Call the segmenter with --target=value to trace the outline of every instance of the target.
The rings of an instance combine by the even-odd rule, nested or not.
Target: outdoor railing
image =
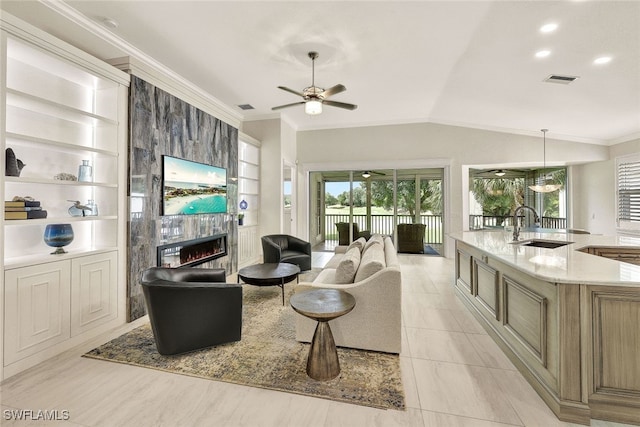
[[[478,230],[488,228],[498,228],[503,227],[506,225],[512,225],[513,221],[513,215],[505,216],[475,215],[469,215],[469,230]],[[545,228],[566,229],[566,218],[550,217],[542,217],[541,227]],[[519,226],[525,226],[525,216],[523,215],[518,217],[518,222]]]
[[[389,215],[371,214],[371,228],[367,226],[367,215],[353,215],[352,222],[356,223],[360,231],[368,230],[372,233],[388,235],[392,235],[395,230],[396,223],[393,215]],[[425,244],[441,244],[443,239],[442,217],[441,215],[420,215],[420,223],[425,224]],[[341,222],[349,222],[349,214],[327,214],[325,217],[325,239],[330,240],[338,240],[338,234],[335,224]],[[397,224],[409,223],[413,223],[413,216],[409,215],[397,215]]]

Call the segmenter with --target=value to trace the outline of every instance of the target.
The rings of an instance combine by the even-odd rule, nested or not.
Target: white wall
[[[295,165],[296,161],[296,139],[297,135],[294,129],[287,123],[278,119],[271,120],[249,121],[243,123],[242,132],[260,141],[261,145],[261,160],[260,169],[261,179],[260,202],[260,235],[277,234],[282,233],[283,205],[282,201],[283,193],[283,162]]]
[[[585,229],[594,234],[616,235],[615,204],[615,161],[608,160],[573,167],[571,177],[572,183],[572,213],[573,221],[572,228]]]
[[[616,171],[615,161],[616,157],[640,153],[640,139],[634,139],[627,142],[617,144],[608,148],[609,154],[609,160],[581,165],[573,168],[572,179],[573,185],[573,227],[586,229],[595,234],[616,235],[616,198],[615,191]]]
[[[355,162],[370,162],[378,167],[406,162],[416,166],[432,167],[434,158],[450,164],[449,206],[447,214],[450,232],[462,231],[463,227],[463,208],[467,203],[467,193],[462,189],[467,187],[468,175],[464,172],[470,166],[508,165],[512,167],[542,166],[542,136],[527,136],[427,123],[309,131],[298,132],[298,165]],[[604,161],[609,159],[608,147],[552,139],[551,131],[547,136],[546,165],[565,165]],[[575,183],[575,189],[582,192],[580,183]],[[451,255],[451,244],[447,255]]]
[[[280,233],[282,208],[280,201],[282,191],[281,174],[281,137],[280,120],[263,120],[263,121],[243,122],[242,132],[251,136],[261,142],[260,185],[260,218],[259,223],[260,235],[276,234]]]

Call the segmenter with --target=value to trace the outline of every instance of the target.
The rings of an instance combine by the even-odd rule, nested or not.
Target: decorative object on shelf
[[[58,248],[50,254],[61,254],[68,253],[62,248],[72,242],[74,238],[73,230],[71,224],[48,224],[45,229],[44,236],[44,241],[48,246]]]
[[[62,172],[54,176],[54,179],[58,180],[69,181],[77,181],[78,179],[75,175],[67,173]]]
[[[11,148],[7,148],[5,156],[5,176],[12,176],[19,177],[22,169],[26,166],[21,160],[16,158],[15,154]]]
[[[248,203],[243,199],[239,204],[240,209],[243,211],[247,209],[248,207]],[[244,214],[243,212],[239,214],[238,215],[238,223],[239,225],[243,225],[244,219]]]
[[[69,200],[67,201],[75,203],[68,209],[68,213],[72,216],[76,217],[81,216],[98,216],[98,208],[94,201],[95,200],[90,199],[86,204],[81,204],[81,202],[77,200]]]
[[[529,187],[532,191],[542,193],[548,193],[556,191],[560,189],[561,185],[553,182],[552,180],[546,177],[546,132],[548,132],[548,129],[540,129],[543,133],[543,167],[542,171],[541,176],[536,179],[536,185],[530,185]]]
[[[42,209],[40,201],[36,201],[30,196],[15,196],[12,201],[5,201],[4,214],[4,220],[11,220],[40,219],[47,217],[47,211]]]
[[[40,201],[36,201],[32,196],[14,196],[11,201],[5,201],[5,207],[36,207],[40,206]]]
[[[89,164],[89,160],[82,160],[82,165],[79,166],[78,181],[85,182],[92,182],[93,180],[93,169],[91,165]]]

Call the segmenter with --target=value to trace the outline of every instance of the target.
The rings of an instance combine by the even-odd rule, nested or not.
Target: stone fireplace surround
[[[157,266],[157,247],[218,235],[226,235],[226,256],[217,257],[200,265],[209,268],[225,268],[228,275],[237,269],[237,225],[232,216],[237,212],[237,181],[232,178],[238,177],[238,129],[206,113],[132,74],[129,104],[130,117],[129,132],[129,238],[128,245],[129,273],[127,291],[128,321],[132,321],[147,314],[139,276],[147,267]],[[162,192],[162,154],[227,168],[227,214],[176,215],[160,217]]]

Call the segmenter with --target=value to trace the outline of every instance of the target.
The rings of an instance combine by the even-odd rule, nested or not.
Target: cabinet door
[[[57,343],[64,341],[70,337],[69,319],[70,271],[70,262],[66,260],[14,269],[5,271],[5,366],[38,352]]]
[[[484,309],[488,311],[490,316],[496,319],[499,319],[499,277],[498,272],[486,263],[474,258],[473,260],[475,281],[475,290],[474,294],[476,299]]]
[[[117,311],[117,285],[116,252],[86,256],[73,259],[71,265],[71,335],[75,336],[106,322],[116,317]]]
[[[472,259],[471,255],[462,250],[458,249],[456,251],[456,281],[459,287],[463,289],[469,293],[473,293],[473,279],[472,281],[473,273],[473,268]]]

